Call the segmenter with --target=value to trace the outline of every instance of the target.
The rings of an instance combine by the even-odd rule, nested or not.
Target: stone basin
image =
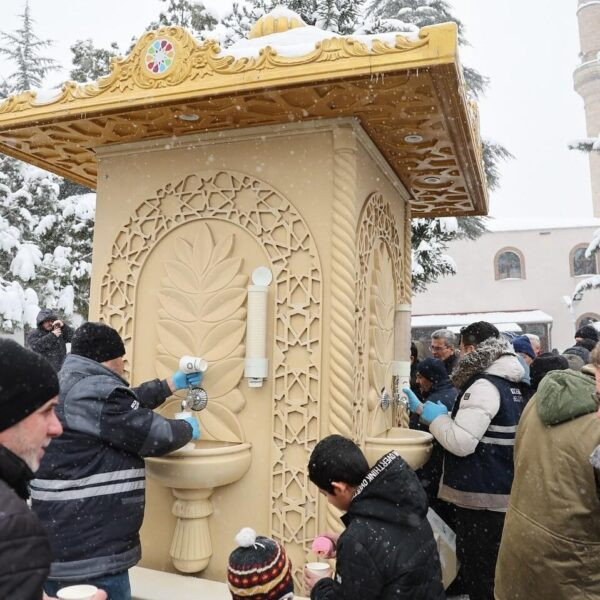
[[[394,450],[415,470],[419,468],[425,464],[431,455],[433,436],[428,432],[398,427],[394,427],[376,437],[365,437],[365,455],[370,466],[372,466],[385,454]]]
[[[236,482],[247,472],[251,462],[251,444],[247,442],[235,443],[205,440],[200,440],[196,442],[191,442],[182,448],[168,455],[161,457],[146,458],[146,471],[148,476],[156,480],[164,486],[171,488],[184,489],[199,489],[208,488],[212,489]]]
[[[162,457],[153,457],[145,459],[147,475],[164,486],[170,488],[175,498],[172,510],[177,520],[169,553],[177,570],[186,573],[196,573],[206,568],[213,553],[208,520],[213,511],[213,506],[210,498],[215,488],[231,484],[242,478],[248,470],[251,463],[251,444],[247,442],[238,443],[206,440],[200,440],[188,444],[175,452]]]

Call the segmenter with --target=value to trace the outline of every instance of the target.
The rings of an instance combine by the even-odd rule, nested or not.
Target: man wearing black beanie
[[[44,528],[34,513],[29,510],[25,501],[29,498],[28,482],[32,479],[47,446],[52,438],[61,434],[62,429],[54,411],[58,393],[58,380],[54,369],[44,358],[22,347],[12,340],[0,339],[0,598],[23,599],[41,598],[43,585],[49,572],[51,559],[50,547]]]
[[[175,391],[200,382],[202,373],[186,375],[179,370],[166,380],[152,380],[132,389],[123,377],[125,347],[117,331],[105,324],[88,322],[82,325],[73,336],[71,350],[59,372],[60,396],[57,413],[64,429],[64,434],[50,445],[35,479],[31,484],[32,506],[48,531],[54,559],[45,589],[48,594],[55,594],[60,587],[77,584],[91,584],[105,589],[112,600],[125,600],[131,598],[128,571],[141,557],[139,534],[144,512],[144,457],[164,455],[183,446],[198,435],[197,424],[184,420],[167,419],[152,410],[162,404]]]

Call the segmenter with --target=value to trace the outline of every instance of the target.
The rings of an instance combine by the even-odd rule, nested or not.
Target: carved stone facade
[[[190,222],[199,221],[194,234],[177,238],[174,256],[164,262],[164,277],[157,290],[161,308],[156,325],[159,343],[156,349],[156,372],[163,377],[176,369],[177,358],[183,354],[198,353],[209,361],[205,386],[210,398],[209,407],[200,414],[201,426],[211,440],[236,441],[245,437],[236,414],[242,412],[247,403],[240,385],[243,373],[246,275],[241,272],[243,257],[236,253],[235,233],[216,240],[210,221],[223,221],[241,228],[253,237],[263,250],[274,277],[274,336],[272,348],[272,423],[270,534],[282,542],[300,570],[310,542],[317,533],[317,492],[308,485],[307,460],[309,451],[319,439],[320,401],[322,276],[315,245],[306,223],[293,206],[267,183],[241,173],[220,171],[199,173],[165,184],[154,197],[144,200],[135,210],[129,222],[119,233],[112,249],[111,259],[102,280],[100,313],[103,319],[121,332],[127,349],[131,347],[137,317],[135,296],[139,278],[150,253],[168,235]],[[173,400],[164,410],[174,412]]]

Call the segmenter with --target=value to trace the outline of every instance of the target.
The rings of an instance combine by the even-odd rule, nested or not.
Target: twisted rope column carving
[[[410,305],[412,302],[412,238],[411,215],[411,208],[409,202],[404,202],[404,239],[402,263],[403,261],[401,288],[398,295],[401,305]],[[398,426],[407,428],[409,427],[410,413],[405,407],[398,407]],[[407,321],[402,325],[410,331],[410,313],[407,314]],[[408,342],[410,345],[410,333]]]
[[[331,320],[331,344],[329,398],[329,432],[347,437],[352,436],[355,360],[354,354],[355,340],[355,329],[354,306],[356,278],[356,142],[352,128],[339,128],[333,132],[334,158],[333,183],[332,263]],[[327,517],[327,526],[331,531],[341,531],[338,511],[328,504]]]
[[[411,215],[411,208],[409,202],[405,202],[404,207],[405,212],[404,219],[404,250],[402,278],[402,288],[399,296],[402,304],[412,304],[412,238]]]

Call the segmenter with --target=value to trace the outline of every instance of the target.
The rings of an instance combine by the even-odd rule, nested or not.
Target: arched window
[[[596,256],[594,255],[586,259],[585,253],[587,248],[587,244],[579,244],[571,250],[570,257],[570,264],[571,276],[575,277],[589,275],[593,275],[598,273],[597,262]]]
[[[524,261],[522,253],[517,248],[504,248],[497,253],[494,260],[495,272],[495,276],[496,280],[509,279],[525,279]]]
[[[600,315],[593,313],[585,313],[577,318],[576,325],[576,330],[586,325],[592,325],[595,323],[600,321]]]

